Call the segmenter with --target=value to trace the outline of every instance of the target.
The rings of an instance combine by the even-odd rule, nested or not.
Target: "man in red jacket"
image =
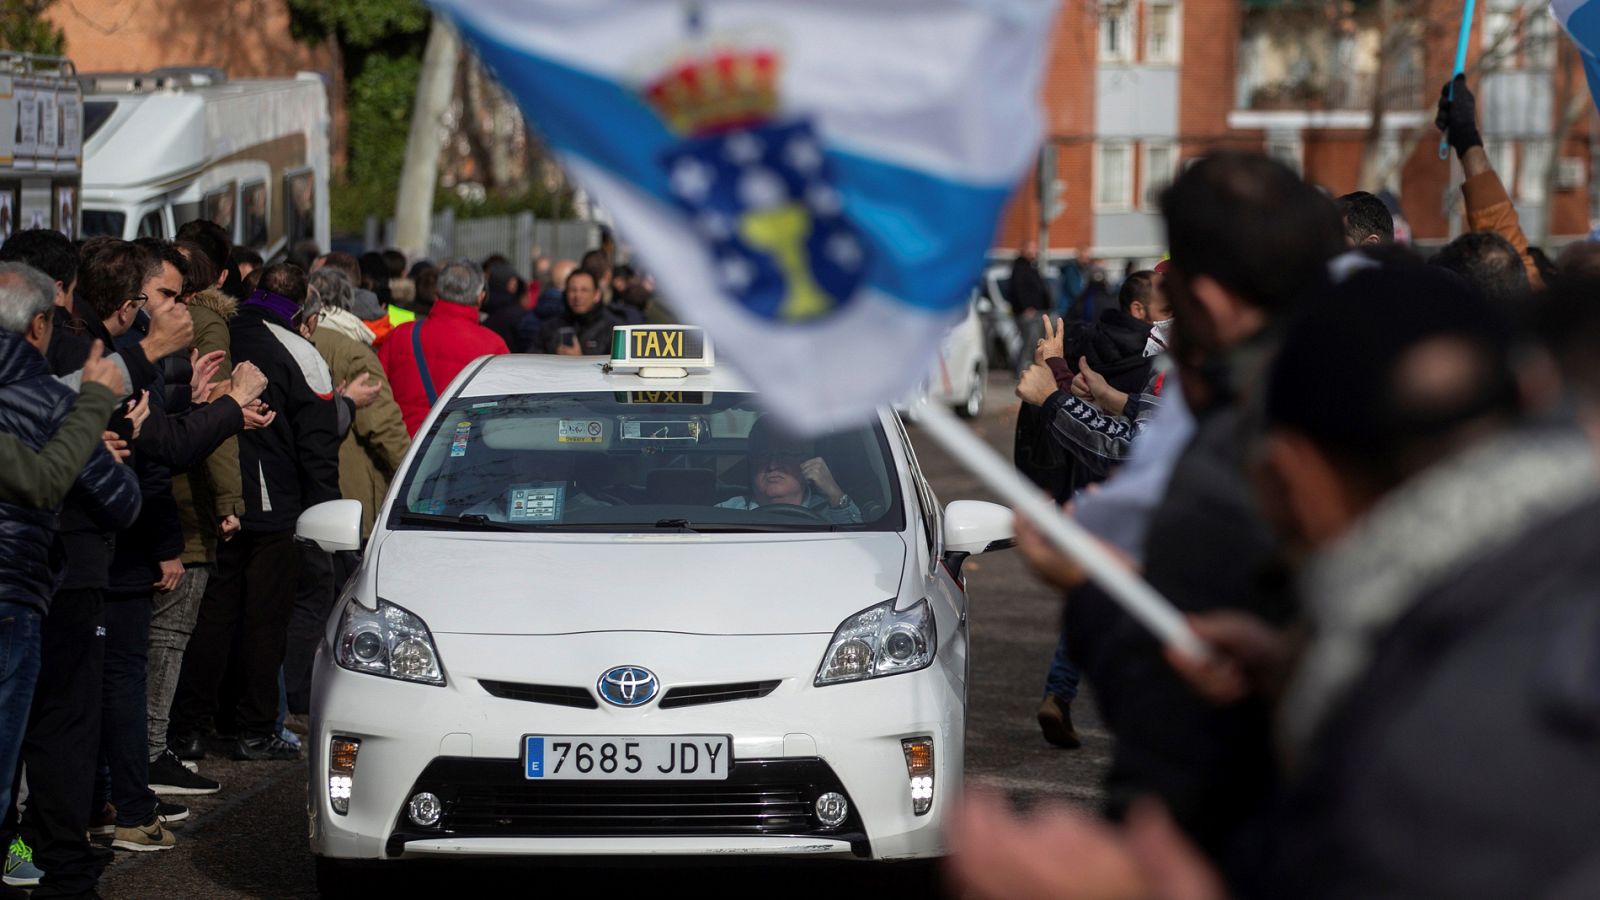
[[[435,399],[468,364],[481,356],[509,353],[505,340],[479,323],[479,307],[485,296],[485,279],[480,267],[469,261],[457,260],[446,263],[438,273],[435,302],[428,318],[399,326],[376,352],[387,375],[409,432],[415,436]]]

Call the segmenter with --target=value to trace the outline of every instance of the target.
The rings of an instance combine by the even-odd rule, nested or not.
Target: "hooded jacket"
[[[354,312],[333,306],[325,306],[323,312],[323,316],[313,336],[326,330],[337,332],[368,347],[374,344],[375,337],[371,329]]]
[[[345,383],[365,372],[377,379],[381,384],[379,398],[366,408],[357,410],[351,430],[340,444],[339,483],[342,498],[362,501],[362,538],[369,536],[375,516],[410,445],[409,433],[378,359],[369,347],[337,330],[326,329],[326,318],[313,334],[313,342],[328,366],[335,382]]]
[[[438,300],[426,320],[401,325],[376,351],[402,413],[409,433],[415,437],[431,406],[424,389],[414,350],[413,332],[420,329],[420,341],[436,395],[442,395],[452,380],[471,362],[481,356],[508,353],[506,343],[496,334],[478,323],[477,307]]]
[[[34,450],[44,448],[70,414],[77,394],[53,378],[44,357],[18,334],[0,330],[0,431],[10,434]],[[62,580],[66,561],[55,538],[60,521],[58,508],[39,509],[0,501],[0,557],[7,561],[0,569],[0,600],[29,605],[44,613]],[[141,502],[134,472],[116,462],[103,446],[94,446],[69,495],[87,524],[103,536],[133,523],[140,510]],[[95,384],[84,388],[91,399],[104,390]]]
[[[292,323],[265,306],[246,301],[228,324],[234,360],[253,362],[266,376],[269,383],[263,398],[277,416],[267,428],[242,432],[238,439],[240,474],[245,510],[241,523],[244,530],[263,532],[292,531],[301,512],[310,505],[339,498],[339,446],[341,439],[331,373],[313,345],[299,334]]]

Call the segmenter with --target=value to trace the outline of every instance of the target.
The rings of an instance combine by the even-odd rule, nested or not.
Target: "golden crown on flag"
[[[778,79],[781,61],[776,51],[769,49],[718,48],[680,58],[664,73],[644,86],[643,96],[674,132],[691,134],[713,133],[770,119],[779,110]]]

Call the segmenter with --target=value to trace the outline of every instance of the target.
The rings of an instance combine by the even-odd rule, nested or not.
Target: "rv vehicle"
[[[325,87],[317,74],[303,73],[293,79],[231,80],[219,69],[185,68],[139,73],[100,73],[81,76],[84,91],[83,234],[171,238],[179,225],[199,217],[227,228],[235,243],[256,250],[269,260],[302,239],[314,239],[321,248],[329,247],[329,116]]]

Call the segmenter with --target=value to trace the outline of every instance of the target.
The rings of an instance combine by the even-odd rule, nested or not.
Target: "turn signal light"
[[[911,796],[914,814],[919,816],[927,814],[932,807],[934,786],[934,765],[933,742],[932,737],[905,738],[902,743],[907,769]]]
[[[353,790],[353,778],[360,744],[359,740],[349,738],[335,737],[330,740],[328,786],[330,805],[337,814],[344,815],[348,813],[349,803]]]

